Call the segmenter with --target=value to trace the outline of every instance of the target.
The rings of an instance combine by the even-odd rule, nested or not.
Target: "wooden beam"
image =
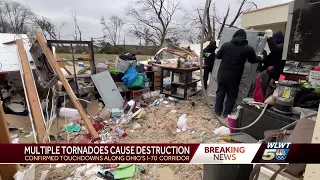
[[[80,115],[84,121],[90,133],[94,139],[98,139],[99,137],[98,133],[97,133],[92,124],[90,119],[88,117],[83,108],[83,107],[78,100],[68,82],[64,76],[53,55],[51,51],[47,45],[45,40],[43,36],[40,32],[36,32],[36,36],[37,40],[40,45],[41,48],[49,62],[51,66],[59,78],[67,92],[73,104],[78,111]]]
[[[36,88],[35,86],[31,68],[30,67],[27,56],[24,46],[23,40],[19,39],[15,41],[18,47],[18,51],[23,71],[24,84],[26,89],[26,97],[27,97],[32,118],[37,134],[37,136],[38,142],[42,143],[45,142],[46,130],[45,123],[41,106],[40,107],[39,99]]]
[[[7,122],[5,118],[5,114],[3,110],[1,99],[0,100],[0,143],[11,143],[11,138],[8,127]],[[0,167],[0,179],[3,180],[11,180],[15,179],[13,177],[15,173],[19,170],[19,165],[17,164],[1,164]],[[4,156],[5,156],[5,154],[1,155]]]

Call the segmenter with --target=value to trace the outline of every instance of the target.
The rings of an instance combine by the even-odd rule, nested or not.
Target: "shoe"
[[[222,115],[221,117],[225,119],[228,118],[228,115]]]

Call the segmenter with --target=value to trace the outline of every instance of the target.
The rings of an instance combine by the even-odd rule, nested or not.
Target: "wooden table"
[[[197,90],[188,94],[188,88],[190,87],[201,80],[201,79],[191,79],[191,81],[188,75],[190,75],[191,73],[191,78],[192,78],[192,72],[199,70],[200,70],[200,67],[180,68],[165,66],[161,66],[160,64],[161,78],[161,80],[160,93],[163,94],[176,98],[183,99],[188,99],[188,97],[192,96],[200,92],[202,90]],[[172,72],[171,77],[171,92],[169,93],[164,91],[163,83],[164,75],[163,71],[168,71]],[[174,74],[183,74],[184,76],[184,82],[174,82]],[[183,87],[184,91],[184,94],[182,95],[177,93],[176,91],[177,87]]]

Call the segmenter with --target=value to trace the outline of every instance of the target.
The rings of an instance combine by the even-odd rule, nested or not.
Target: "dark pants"
[[[209,74],[213,73],[212,72],[212,69],[208,68],[206,68],[205,66],[203,75],[204,83],[205,90],[207,90],[208,84]]]
[[[232,111],[236,101],[238,95],[239,85],[240,83],[233,81],[229,79],[221,80],[218,79],[218,88],[216,92],[216,100],[215,111],[217,115],[221,115],[226,116],[230,114],[231,114]],[[227,94],[227,99],[224,107],[224,103],[225,97]]]

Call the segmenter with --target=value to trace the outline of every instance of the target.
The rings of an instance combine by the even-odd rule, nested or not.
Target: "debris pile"
[[[128,143],[213,143],[215,140],[213,131],[218,125],[211,121],[210,110],[202,101],[202,97],[193,97],[187,100],[182,100],[163,96],[157,88],[161,83],[159,82],[160,76],[158,69],[139,64],[134,55],[128,54],[119,56],[114,64],[101,62],[94,64],[91,56],[79,58],[77,63],[65,63],[66,59],[60,59],[57,55],[52,53],[49,47],[58,42],[52,41],[48,45],[40,32],[36,34],[37,39],[29,51],[25,51],[21,40],[17,40],[20,59],[22,64],[20,72],[24,75],[13,83],[21,86],[13,86],[12,72],[7,80],[11,83],[2,86],[1,95],[5,112],[4,117],[8,124],[11,137],[11,143],[79,143],[84,144],[93,143],[97,144]],[[27,165],[15,174],[15,179],[113,179],[180,179],[187,178],[200,179],[202,171],[201,167],[194,165],[190,166],[176,165],[134,165],[130,164],[86,165],[69,165],[59,164],[57,165]],[[30,58],[35,62],[32,66],[22,60]],[[154,76],[149,76],[150,71]],[[14,43],[7,46],[15,46]],[[189,171],[194,172],[191,176]]]

